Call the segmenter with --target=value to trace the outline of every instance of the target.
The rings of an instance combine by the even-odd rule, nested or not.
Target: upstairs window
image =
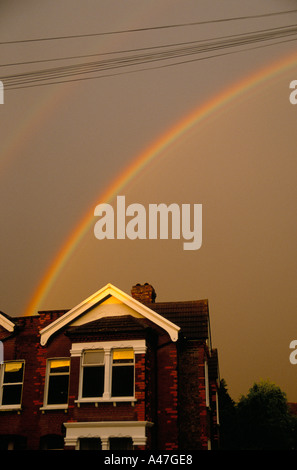
[[[112,370],[112,397],[129,397],[134,395],[134,354],[133,349],[113,349]]]
[[[24,372],[24,361],[12,361],[10,362],[5,362],[2,367],[1,381],[0,400],[1,406],[20,406],[21,404],[23,384]]]
[[[70,372],[70,359],[52,359],[48,361],[48,375],[47,398],[47,405],[64,405],[68,403],[69,374]]]
[[[135,364],[133,348],[103,348],[101,349],[83,350],[81,358],[81,375],[79,399],[83,401],[113,401],[114,398],[122,400],[134,399],[134,370]]]
[[[102,397],[104,392],[104,375],[105,371],[104,360],[104,350],[90,350],[84,352],[83,357],[83,377],[82,398],[91,398]]]

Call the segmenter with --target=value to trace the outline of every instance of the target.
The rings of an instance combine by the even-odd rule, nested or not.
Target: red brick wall
[[[48,315],[19,318],[17,322],[18,326],[17,334],[14,334],[4,342],[4,360],[10,360],[21,359],[25,361],[25,367],[22,404],[21,411],[1,411],[0,428],[0,434],[20,435],[27,437],[27,448],[35,449],[39,449],[40,436],[51,433],[56,434],[61,434],[61,425],[65,420],[65,414],[58,412],[54,413],[50,416],[41,413],[40,408],[43,404],[44,383],[45,373],[46,358],[49,351],[45,348],[41,348],[39,332],[40,328],[40,323],[42,323],[42,328],[55,319],[60,314]],[[56,354],[51,351],[55,357]]]
[[[180,344],[171,342],[167,335],[159,336],[159,344],[154,343],[154,336],[147,338],[147,353],[135,355],[135,390],[137,401],[132,407],[131,403],[101,403],[97,406],[89,403],[77,404],[80,367],[80,358],[71,357],[71,366],[68,410],[42,411],[46,368],[46,359],[54,357],[70,357],[71,339],[62,332],[58,335],[52,337],[45,348],[40,345],[39,330],[58,317],[62,312],[44,313],[38,317],[28,317],[19,320],[20,328],[18,334],[4,341],[5,359],[25,359],[25,371],[24,392],[21,411],[1,411],[0,434],[23,435],[27,437],[27,449],[38,449],[41,435],[53,434],[62,435],[63,423],[68,421],[133,420],[149,421],[155,424],[148,432],[148,448],[160,450],[195,450],[207,448],[208,432],[208,417],[205,405],[204,359],[206,352],[204,343],[195,342]]]
[[[160,347],[157,354],[157,381],[158,385],[157,428],[157,442],[158,450],[173,450],[178,448],[178,427],[177,425],[178,411],[177,407],[178,403],[178,399],[177,356],[176,344],[171,342],[165,345]]]
[[[185,450],[198,450],[207,449],[208,434],[208,419],[206,406],[204,361],[206,352],[204,344],[196,341],[182,343],[179,348],[179,400],[180,444],[180,449]]]

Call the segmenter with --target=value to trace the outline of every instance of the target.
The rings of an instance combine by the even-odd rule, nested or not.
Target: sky
[[[287,395],[288,400],[297,402],[297,366],[290,363],[290,342],[297,339],[296,258],[297,220],[296,149],[297,108],[289,102],[290,82],[297,79],[297,4],[295,0],[232,0],[137,0],[31,1],[0,0],[0,78],[4,86],[4,103],[0,105],[0,207],[1,221],[0,244],[0,310],[11,317],[37,313],[41,310],[72,308],[109,282],[128,293],[134,284],[149,282],[155,287],[158,301],[209,299],[212,346],[218,349],[220,376],[225,379],[231,397],[236,401],[257,381],[267,379],[277,384]],[[94,236],[95,206],[106,201],[116,210],[116,195],[125,195],[127,206],[136,202],[146,208],[151,204],[202,204],[202,247],[197,250],[183,250],[183,240],[99,240]]]

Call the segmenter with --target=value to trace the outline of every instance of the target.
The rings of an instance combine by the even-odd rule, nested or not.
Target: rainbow
[[[54,259],[46,271],[38,286],[29,302],[25,311],[26,316],[36,314],[38,307],[49,292],[59,273],[93,223],[94,223],[94,209],[97,204],[104,202],[111,202],[115,196],[121,192],[127,185],[155,159],[164,157],[164,152],[186,133],[203,121],[221,110],[224,110],[227,104],[232,102],[242,96],[247,99],[248,92],[280,74],[288,70],[297,63],[297,54],[295,53],[262,68],[224,90],[195,109],[189,114],[164,133],[129,164],[112,182],[99,196],[65,241]]]
[[[45,120],[48,120],[50,116],[56,109],[60,102],[62,95],[62,90],[56,94],[50,93],[46,94],[45,97],[38,101],[35,106],[28,106],[27,112],[21,124],[15,128],[15,132],[11,135],[9,135],[1,142],[1,152],[0,173],[2,178],[9,165],[15,155],[17,155],[19,150],[23,148],[33,135],[37,133],[38,129],[40,129]],[[65,90],[63,90],[63,97],[65,100]]]

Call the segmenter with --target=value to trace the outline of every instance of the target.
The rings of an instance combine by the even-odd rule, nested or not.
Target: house
[[[11,317],[0,313],[0,340],[3,346],[4,360],[1,366],[0,385],[0,449],[62,449],[66,450],[85,449],[119,450],[123,449],[146,450],[204,450],[217,448],[219,439],[217,392],[219,381],[217,350],[212,348],[208,305],[208,300],[172,302],[157,302],[154,288],[148,284],[133,286],[130,295],[109,284],[70,310],[41,311],[36,315],[21,317]]]

